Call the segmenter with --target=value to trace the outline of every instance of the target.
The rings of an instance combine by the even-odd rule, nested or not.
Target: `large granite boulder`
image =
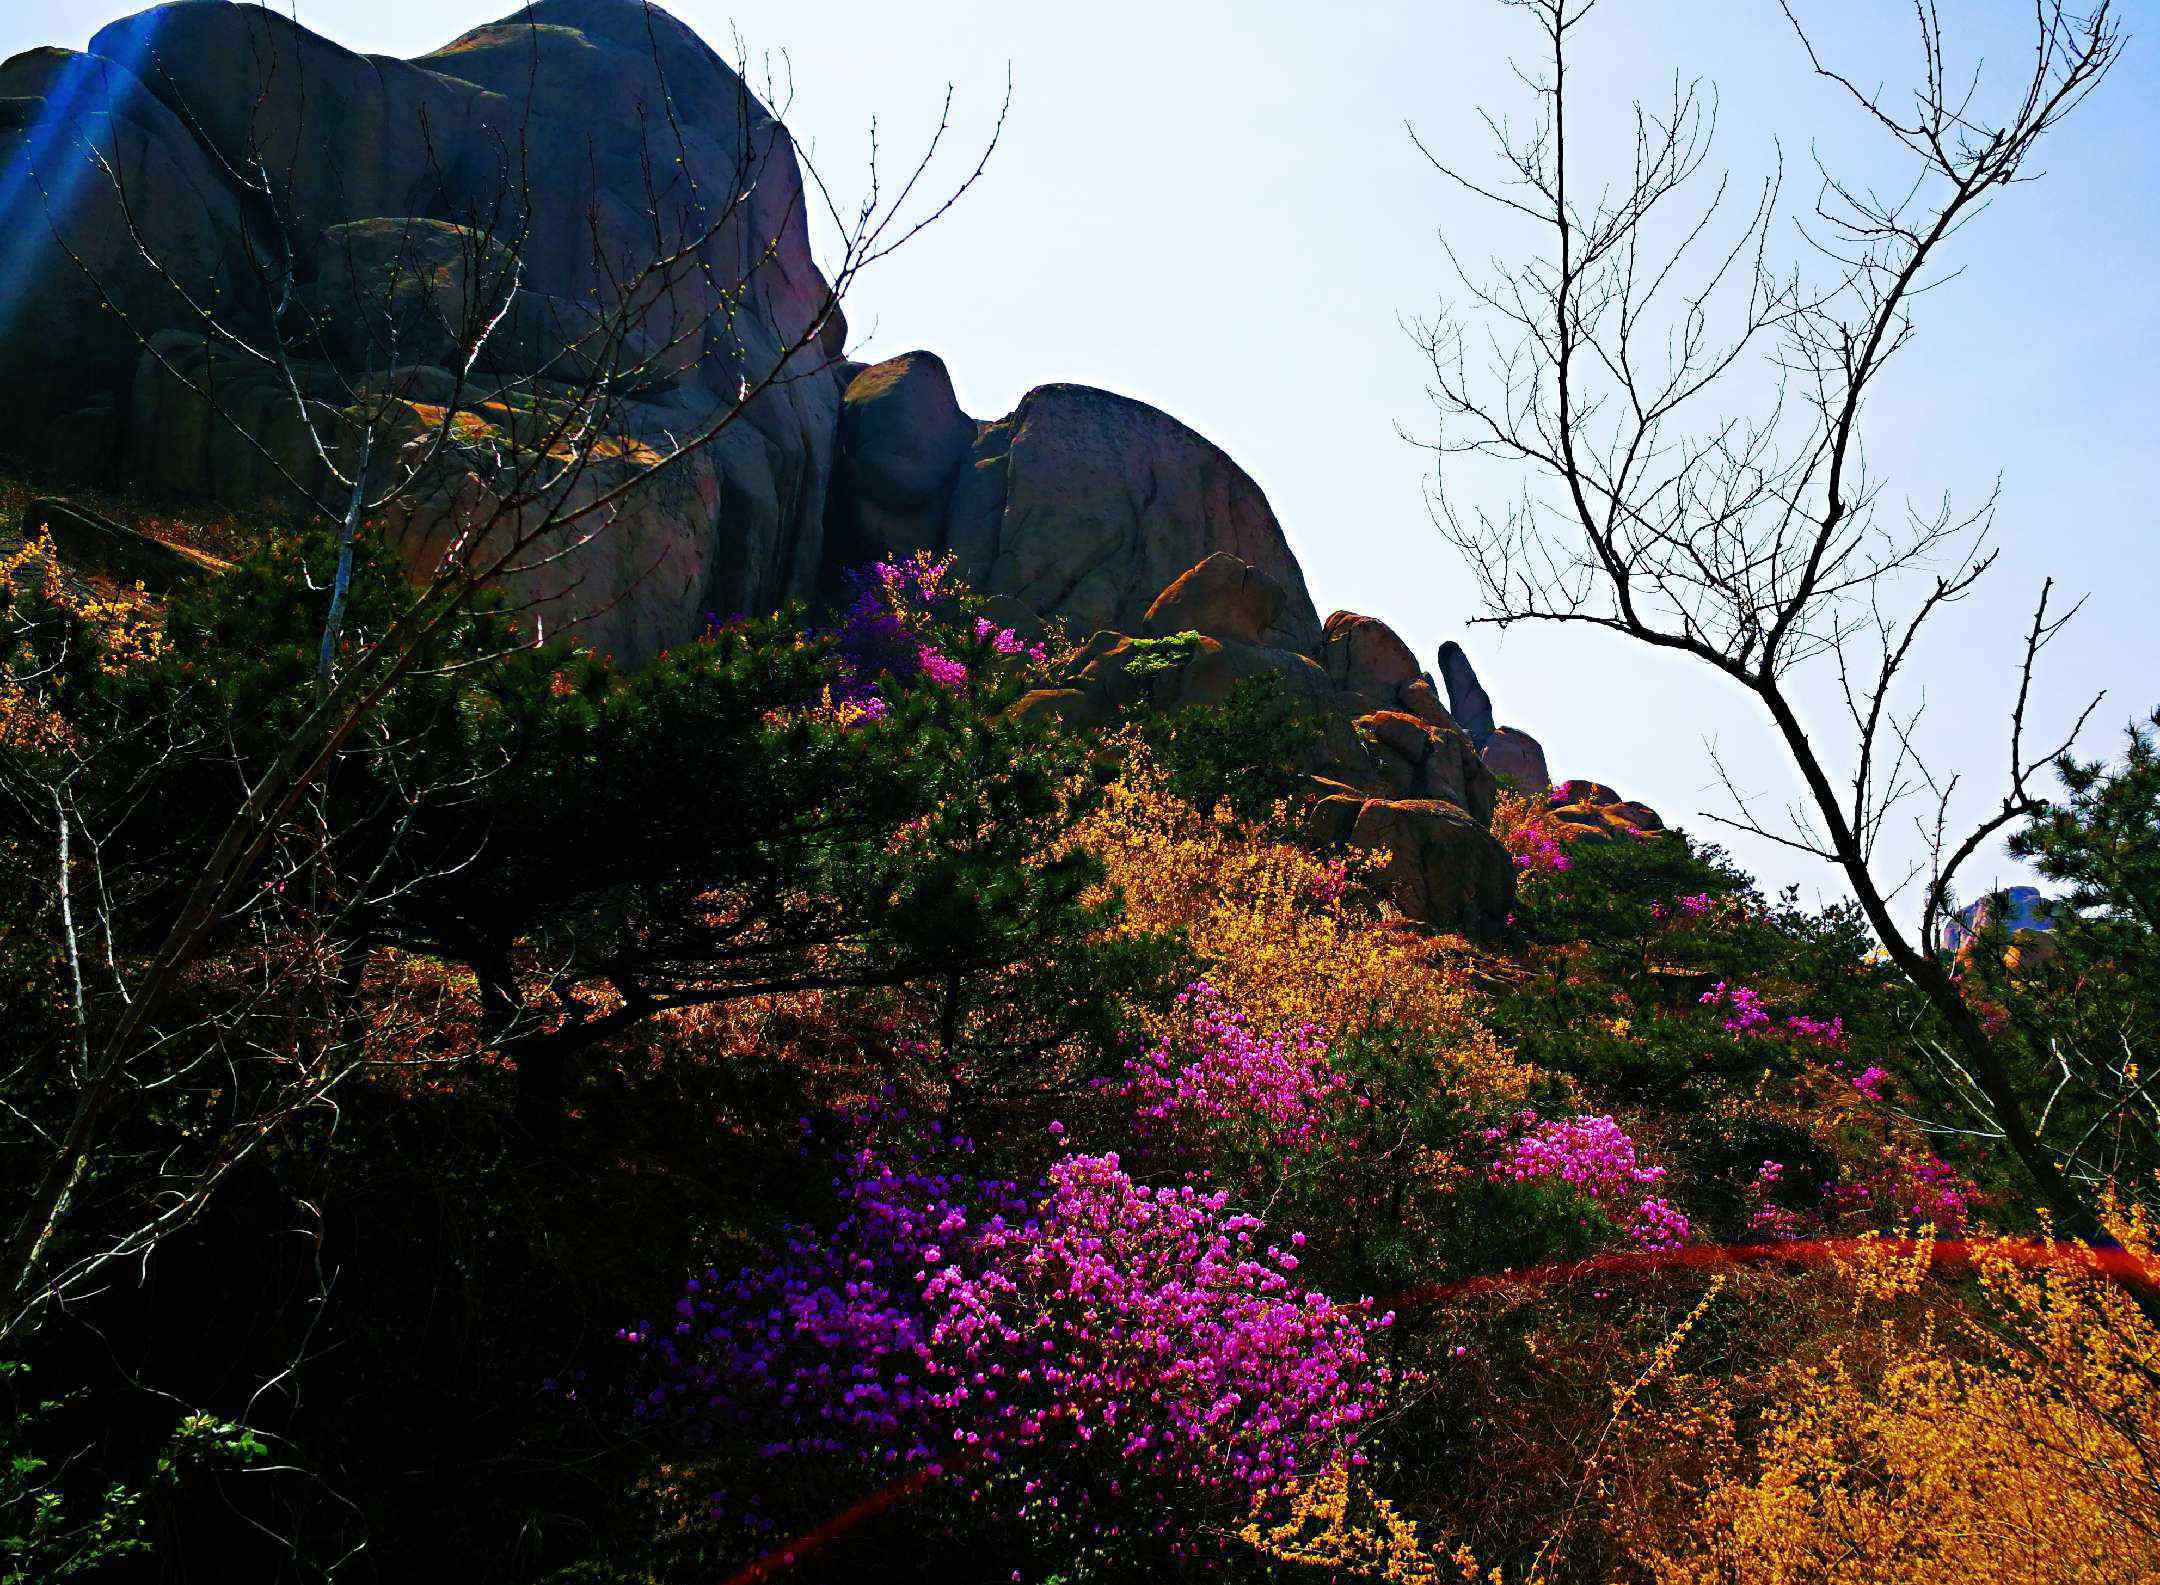
[[[1178,577],[1154,599],[1142,616],[1139,631],[1145,636],[1158,638],[1188,631],[1249,644],[1264,644],[1276,630],[1289,596],[1281,584],[1268,574],[1225,551],[1218,551]]]
[[[1486,934],[1503,926],[1513,902],[1514,866],[1507,852],[1483,823],[1450,801],[1427,799],[1400,799],[1338,794],[1320,799],[1307,818],[1311,838],[1389,854],[1380,876],[1392,899],[1406,916],[1445,927]]]
[[[913,512],[941,502],[976,437],[977,425],[960,409],[946,365],[935,353],[916,350],[856,372],[844,390],[838,439],[852,489],[865,501],[894,512]]]
[[[0,444],[73,471],[287,506],[313,476],[312,447],[256,367],[218,384],[212,412],[188,370],[234,364],[227,348],[169,343],[203,331],[198,315],[139,255],[148,250],[194,300],[261,345],[281,258],[317,324],[289,313],[285,323],[304,387],[362,376],[370,388],[447,387],[428,373],[459,359],[456,327],[516,253],[515,289],[478,362],[482,375],[516,379],[522,400],[560,400],[550,382],[610,375],[616,392],[606,462],[579,490],[633,478],[676,437],[713,435],[696,455],[637,489],[509,580],[511,597],[553,628],[578,622],[597,645],[633,662],[696,632],[708,614],[767,608],[817,585],[841,389],[833,367],[844,330],[810,254],[802,181],[789,137],[730,68],[686,26],[634,0],[545,0],[412,63],[356,54],[262,7],[192,0],[154,8],[101,29],[85,56],[38,50],[0,67],[0,250],[12,296],[0,326],[0,383],[15,419]],[[486,496],[484,481],[448,465],[391,516],[424,559],[445,524]],[[778,366],[785,373],[715,434],[745,387]],[[620,337],[595,336],[594,317],[622,313],[634,321]],[[54,227],[99,278],[95,284],[51,238]],[[101,311],[101,284],[126,316]],[[244,190],[267,179],[271,202]]]
[[[1550,788],[1550,778],[1545,753],[1537,739],[1518,728],[1503,726],[1496,728],[1481,750],[1482,762],[1497,779],[1523,793],[1542,794]]]
[[[1383,621],[1357,613],[1338,611],[1328,617],[1323,630],[1323,657],[1329,673],[1345,688],[1381,706],[1394,706],[1403,687],[1424,677],[1411,650]]]
[[[1481,823],[1489,823],[1496,801],[1495,781],[1458,727],[1440,727],[1400,711],[1376,711],[1358,718],[1355,726],[1386,789],[1397,796],[1414,799],[1439,799],[1461,807]]]
[[[1319,624],[1295,558],[1262,492],[1236,463],[1194,431],[1145,403],[1076,385],[1050,385],[1029,392],[1010,416],[985,427],[959,477],[947,513],[945,546],[958,555],[962,572],[980,588],[1013,596],[1084,631],[1100,627],[1134,628],[1166,585],[1214,551],[1226,551],[1276,579],[1289,596],[1270,636],[1284,646],[1306,651],[1318,637]]]
[[[1220,551],[1268,576],[1282,591],[1282,601],[1264,637],[1270,645],[1312,651],[1321,630],[1298,563],[1261,490],[1235,462],[1193,430],[1145,403],[1076,384],[1037,387],[1006,418],[978,425],[958,409],[944,365],[918,351],[863,370],[848,383],[840,423],[840,457],[828,541],[866,553],[915,550],[953,553],[967,581],[1083,631],[1141,632],[1149,608],[1175,579]]]
[[[191,319],[190,300],[249,312],[251,282],[240,265],[243,212],[223,174],[180,119],[120,62],[67,50],[35,48],[0,64],[0,329],[0,448],[62,474],[108,475],[118,462],[120,432],[142,347],[136,334]]]

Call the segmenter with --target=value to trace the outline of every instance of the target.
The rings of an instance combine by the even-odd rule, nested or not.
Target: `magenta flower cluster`
[[[1884,1098],[1883,1091],[1891,1076],[1888,1071],[1879,1066],[1871,1065],[1852,1079],[1852,1085],[1866,1100],[1879,1102]]]
[[[1785,1240],[1797,1236],[1805,1224],[1800,1214],[1776,1202],[1773,1197],[1784,1179],[1787,1168],[1779,1161],[1766,1159],[1760,1164],[1748,1190],[1747,1198],[1750,1209],[1748,1227],[1752,1233],[1772,1241]]]
[[[1349,886],[1349,867],[1346,860],[1338,858],[1324,864],[1309,878],[1305,889],[1307,898],[1319,907],[1330,907],[1342,898]]]
[[[920,674],[935,684],[948,689],[958,689],[965,686],[969,673],[967,665],[944,654],[933,646],[925,644],[918,646],[918,667]]]
[[[1731,986],[1721,981],[1698,998],[1701,1005],[1724,1008],[1723,1028],[1731,1034],[1766,1034],[1780,1032],[1793,1039],[1841,1049],[1847,1042],[1842,1016],[1824,1020],[1801,1014],[1790,1015],[1777,1022],[1764,1006],[1759,993],[1747,986]]]
[[[1947,1163],[1931,1155],[1914,1162],[1891,1162],[1862,1181],[1825,1185],[1824,1197],[1831,1210],[1849,1213],[1873,1210],[1892,1223],[1926,1222],[1944,1232],[1961,1232],[1975,1207],[1975,1187]]]
[[[1326,1032],[1309,1022],[1285,1032],[1258,1033],[1206,981],[1197,981],[1178,996],[1173,1013],[1174,1035],[1128,1062],[1129,1092],[1143,1134],[1158,1126],[1189,1135],[1258,1128],[1276,1149],[1310,1149],[1320,1125],[1347,1097],[1347,1083],[1328,1061]]]
[[[1038,665],[1047,663],[1047,653],[1040,643],[1029,645],[1010,627],[1000,628],[987,617],[978,617],[974,626],[975,637],[980,642],[986,641],[996,655],[1008,657],[1024,655]]]
[[[1338,1455],[1362,1463],[1359,1442],[1379,1403],[1381,1374],[1371,1347],[1393,1313],[1375,1316],[1370,1299],[1343,1306],[1297,1280],[1303,1234],[1271,1244],[1258,1217],[1227,1213],[1227,1193],[1136,1184],[1113,1154],[1068,1156],[1051,1167],[1049,1193],[1031,1226],[1001,1225],[981,1239],[973,1272],[948,1263],[924,1290],[938,1318],[934,1340],[963,1390],[985,1394],[1000,1440],[1023,1449],[1060,1449],[1095,1470],[1087,1486],[1175,1488],[1219,1494],[1234,1512]],[[1053,1463],[1034,1461],[1045,1471],[1022,1489],[1054,1510],[1084,1488],[1060,1490]]]
[[[1688,1218],[1664,1199],[1642,1192],[1664,1179],[1666,1168],[1644,1164],[1631,1137],[1608,1115],[1582,1114],[1572,1118],[1539,1120],[1533,1110],[1519,1113],[1514,1129],[1485,1129],[1484,1140],[1501,1147],[1487,1172],[1492,1181],[1555,1182],[1567,1185],[1602,1206],[1618,1221],[1631,1241],[1646,1249],[1678,1248],[1692,1232]]]
[[[1514,854],[1514,862],[1517,869],[1529,874],[1548,874],[1564,872],[1572,868],[1572,861],[1562,842],[1548,832],[1532,829],[1521,834],[1522,850]]]
[[[876,562],[851,576],[854,593],[835,630],[838,677],[830,689],[829,714],[842,725],[861,726],[884,720],[888,709],[882,690],[891,682],[904,686],[919,680],[954,692],[968,686],[972,668],[937,642],[940,625],[951,619],[959,592],[952,558],[919,553],[910,557]],[[1044,664],[1048,657],[1040,645],[1029,645],[1012,629],[977,616],[972,629],[975,641],[993,656]]]
[[[1762,1005],[1759,993],[1746,986],[1729,986],[1721,980],[1710,990],[1703,993],[1699,1000],[1702,1005],[1725,1008],[1724,1028],[1730,1033],[1746,1033],[1756,1031],[1770,1022],[1770,1015]]]
[[[1004,1483],[1028,1522],[1109,1539],[1143,1532],[1162,1536],[1194,1516],[1242,1514],[1258,1496],[1335,1457],[1354,1457],[1384,1385],[1372,1344],[1394,1317],[1334,1301],[1297,1278],[1302,1234],[1276,1245],[1257,1218],[1229,1213],[1225,1194],[1136,1184],[1114,1155],[1065,1155],[1033,1195],[1008,1182],[915,1166],[896,1170],[867,1148],[851,1157],[839,1182],[844,1212],[830,1229],[792,1231],[777,1259],[724,1280],[713,1270],[687,1283],[671,1323],[625,1329],[621,1339],[646,1351],[653,1382],[639,1409],[702,1434],[726,1426],[759,1438],[766,1455],[844,1451],[873,1464]],[[1149,1495],[1172,1489],[1220,1496],[1221,1507],[1166,1504]]]

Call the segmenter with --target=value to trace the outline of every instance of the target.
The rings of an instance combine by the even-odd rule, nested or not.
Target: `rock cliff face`
[[[2013,938],[2021,932],[2047,932],[2054,928],[2050,899],[2036,887],[2020,883],[1991,892],[1951,914],[1941,925],[1942,946],[1956,954],[1986,931],[1998,927]]]
[[[1320,620],[1281,525],[1252,477],[1198,433],[1145,403],[1077,385],[1043,385],[992,421],[963,412],[944,362],[922,350],[866,367],[852,362],[808,243],[801,174],[787,133],[691,29],[632,0],[544,0],[413,61],[359,55],[257,6],[193,0],[158,6],[101,29],[84,52],[38,49],[0,65],[0,380],[11,414],[3,444],[56,471],[255,504],[318,477],[293,389],[328,412],[377,387],[412,405],[448,401],[461,351],[451,326],[493,277],[513,281],[479,371],[542,400],[599,367],[635,369],[618,398],[623,454],[707,427],[786,354],[786,374],[715,441],[639,487],[588,541],[518,575],[512,593],[554,631],[575,620],[594,644],[634,664],[728,613],[832,592],[842,571],[884,554],[947,553],[1016,619],[1057,618],[1084,644],[1064,677],[1024,706],[1096,722],[1131,704],[1203,704],[1251,677],[1271,677],[1314,707],[1324,727],[1312,821],[1318,836],[1391,851],[1390,881],[1406,912],[1444,924],[1486,927],[1507,913],[1512,869],[1487,829],[1499,776],[1542,789],[1545,759],[1534,738],[1494,722],[1490,701],[1459,646],[1442,646],[1438,683],[1385,623],[1350,612]],[[695,262],[645,306],[628,346],[598,349],[578,337],[581,310],[671,248]],[[468,472],[391,516],[416,569],[431,566],[486,486]],[[580,485],[595,492],[634,470],[620,463]],[[283,340],[290,367],[258,354]]]
[[[687,254],[664,295],[643,306],[629,363],[651,362],[620,418],[632,440],[695,432],[814,326],[827,289],[810,256],[798,166],[786,133],[691,29],[627,0],[546,0],[413,62],[358,55],[258,6],[196,0],[156,7],[101,29],[84,52],[36,50],[0,66],[0,271],[13,299],[0,319],[0,380],[11,400],[8,446],[68,471],[240,500],[277,499],[284,471],[311,483],[314,463],[279,367],[248,352],[270,346],[275,293],[288,343],[302,311],[316,315],[321,345],[296,347],[300,387],[333,404],[361,351],[417,401],[449,385],[441,313],[425,291],[459,296],[458,265],[485,261],[487,236],[517,238],[516,296],[487,349],[491,375],[540,395],[574,374],[582,306],[667,247]],[[828,364],[844,332],[837,322],[717,441],[626,502],[605,533],[523,578],[518,595],[542,601],[555,625],[584,615],[595,644],[635,660],[694,631],[704,612],[768,605],[816,582],[842,383]],[[403,524],[418,566],[440,553],[457,492],[449,485]],[[411,260],[412,300],[363,317],[351,311],[392,256]],[[203,338],[210,308],[248,347]],[[213,417],[194,390],[212,385],[238,425]]]
[[[1052,384],[1028,392],[1010,415],[982,423],[961,412],[943,362],[920,350],[862,370],[848,384],[841,409],[841,455],[829,541],[860,556],[917,550],[952,551],[971,584],[1068,621],[1075,629],[1132,628],[1169,582],[1214,552],[1227,552],[1270,576],[1285,592],[1271,637],[1294,648],[1310,648],[1320,629],[1300,568],[1262,491],[1236,463],[1194,431],[1146,404],[1088,387]]]

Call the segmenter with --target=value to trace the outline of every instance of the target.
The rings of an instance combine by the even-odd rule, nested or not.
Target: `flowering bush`
[[[1493,1182],[1555,1182],[1574,1189],[1612,1214],[1630,1240],[1647,1249],[1677,1248],[1692,1231],[1687,1217],[1661,1198],[1641,1192],[1663,1180],[1666,1168],[1643,1164],[1633,1141],[1609,1115],[1588,1115],[1540,1121],[1533,1110],[1519,1113],[1515,1130],[1492,1128],[1483,1133],[1488,1143],[1502,1146],[1487,1172]]]
[[[681,1423],[696,1437],[726,1426],[755,1437],[766,1456],[842,1450],[886,1468],[916,1467],[1006,1491],[1030,1527],[1103,1541],[1147,1535],[1184,1547],[1200,1520],[1246,1513],[1256,1500],[1339,1458],[1362,1461],[1359,1442],[1380,1404],[1383,1375],[1370,1346],[1393,1315],[1374,1316],[1370,1300],[1343,1306],[1297,1279],[1303,1234],[1270,1243],[1258,1218],[1229,1212],[1226,1194],[1136,1184],[1114,1155],[1067,1155],[1053,1164],[1038,1199],[1011,1183],[918,1164],[895,1169],[868,1147],[852,1156],[840,1181],[843,1213],[829,1230],[793,1229],[778,1259],[724,1280],[712,1269],[687,1283],[672,1324],[625,1329],[623,1339],[647,1352],[654,1379],[639,1412]]]
[[[1123,893],[1129,929],[1181,934],[1208,966],[1207,982],[1260,1029],[1324,1026],[1341,1042],[1375,1026],[1420,1030],[1442,1039],[1446,1072],[1505,1107],[1525,1096],[1534,1075],[1506,1054],[1479,1016],[1480,1004],[1459,952],[1402,928],[1390,916],[1354,906],[1343,893],[1369,870],[1370,855],[1329,859],[1196,809],[1172,791],[1165,774],[1146,749],[1136,749],[1079,833],[1078,841],[1103,861],[1109,881]]]
[[[1825,1208],[1846,1217],[1863,1219],[1880,1227],[1923,1222],[1946,1234],[1964,1230],[1974,1208],[1978,1194],[1971,1182],[1951,1166],[1927,1151],[1889,1150],[1884,1160],[1867,1171],[1824,1186]]]
[[[1701,1419],[1672,1418],[1708,1462],[1671,1534],[1634,1527],[1627,1545],[1657,1585],[1758,1585],[1801,1580],[1858,1585],[1893,1579],[1918,1585],[2001,1585],[2064,1581],[2151,1580],[2160,1546],[2149,1497],[2160,1404],[2149,1383],[2160,1364],[2160,1335],[2124,1292],[2073,1258],[2033,1265],[2018,1244],[1974,1241],[1956,1287],[1931,1281],[1932,1250],[1865,1246],[1833,1273],[1833,1312],[1848,1331],[1765,1372],[1763,1413],[1745,1434],[1725,1393],[1687,1382],[1682,1389],[1708,1406]]]
[[[1759,993],[1750,987],[1719,982],[1699,998],[1701,1005],[1725,1009],[1723,1027],[1729,1033],[1737,1035],[1759,1035],[1780,1032],[1796,1040],[1834,1047],[1845,1045],[1844,1022],[1842,1016],[1824,1020],[1801,1014],[1790,1015],[1778,1023],[1763,1005]]]
[[[1767,1159],[1761,1162],[1747,1190],[1748,1215],[1747,1228],[1752,1235],[1769,1240],[1781,1240],[1796,1237],[1805,1225],[1803,1216],[1774,1199],[1787,1178],[1784,1163]]]
[[[1203,1138],[1215,1133],[1260,1134],[1270,1149],[1303,1150],[1313,1146],[1317,1125],[1346,1097],[1347,1083],[1329,1064],[1326,1033],[1310,1021],[1282,1033],[1256,1034],[1207,981],[1198,981],[1178,997],[1171,1034],[1128,1063],[1130,1090],[1144,1132],[1152,1125]]]
[[[982,615],[966,621],[968,599],[954,572],[954,557],[919,552],[907,558],[877,562],[849,576],[854,593],[832,634],[838,676],[829,693],[828,713],[843,725],[864,725],[886,720],[884,690],[892,684],[903,687],[920,679],[946,691],[968,688],[973,672],[968,662],[951,652],[955,647],[983,658],[1045,665],[1046,650]]]
[[[1525,877],[1558,875],[1571,869],[1574,863],[1566,848],[1561,826],[1550,818],[1549,810],[1564,801],[1555,794],[1543,802],[1511,791],[1500,794],[1492,820],[1492,833],[1508,851],[1518,872]]]

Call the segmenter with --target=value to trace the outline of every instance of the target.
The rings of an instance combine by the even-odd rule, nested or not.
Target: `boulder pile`
[[[1323,730],[1309,763],[1315,836],[1390,852],[1389,882],[1406,913],[1441,925],[1485,929],[1507,915],[1513,872],[1487,827],[1500,783],[1539,792],[1550,780],[1537,740],[1495,720],[1491,700],[1459,645],[1440,647],[1437,680],[1383,621],[1344,611],[1321,621],[1285,532],[1253,477],[1198,433],[1147,403],[1075,384],[1041,385],[995,420],[966,414],[944,362],[927,350],[857,364],[809,246],[802,176],[789,135],[729,66],[686,25],[635,0],[543,0],[412,61],[359,55],[261,6],[186,0],[110,23],[81,51],[38,48],[0,64],[0,383],[11,418],[0,444],[48,473],[253,506],[320,483],[319,460],[295,399],[319,414],[378,397],[439,413],[459,388],[459,314],[510,281],[476,371],[544,408],[601,366],[622,371],[611,450],[575,487],[595,495],[636,474],[640,450],[714,427],[766,369],[783,373],[714,439],[629,492],[590,532],[509,577],[518,605],[633,665],[699,632],[712,616],[833,596],[846,570],[887,555],[943,554],[1014,623],[1056,622],[1085,639],[1064,675],[1022,705],[1092,724],[1137,703],[1172,708],[1222,700],[1243,679],[1270,678],[1311,707]],[[384,523],[423,572],[489,498],[479,473],[452,469]],[[584,308],[654,255],[654,227],[690,263],[619,346],[592,346]],[[1615,799],[1561,810],[1586,827],[1655,829],[1656,816]],[[513,402],[481,424],[531,421]]]

